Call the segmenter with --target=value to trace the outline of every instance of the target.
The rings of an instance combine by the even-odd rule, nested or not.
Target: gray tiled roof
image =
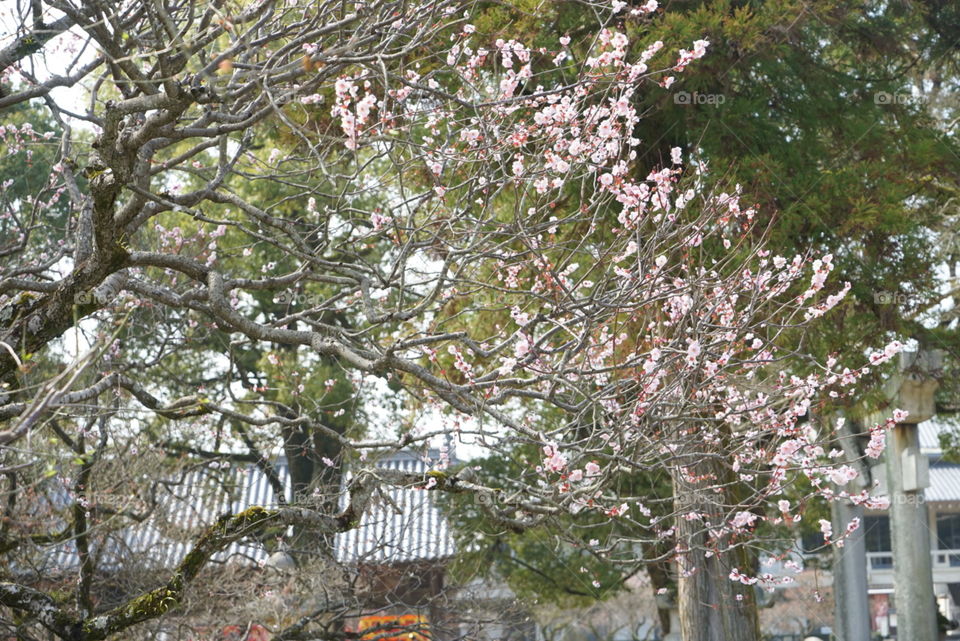
[[[418,489],[393,489],[385,491],[391,502],[382,501],[367,512],[358,528],[339,535],[336,542],[338,559],[345,562],[399,563],[448,557],[454,553],[453,539],[447,522],[433,500],[434,493]],[[423,473],[429,470],[429,464],[418,455],[410,452],[402,452],[380,462],[378,466],[415,473]],[[390,502],[396,505],[400,511],[395,510]]]
[[[127,526],[103,538],[95,536],[90,538],[103,541],[99,548],[92,551],[101,567],[109,568],[134,560],[139,564],[163,567],[172,567],[185,557],[198,533],[224,513],[236,513],[254,505],[273,506],[277,504],[274,493],[265,475],[254,466],[215,472],[199,468],[191,471],[174,483],[159,485],[156,512],[142,523]],[[258,544],[234,543],[213,557],[214,562],[222,562],[228,559],[241,558],[256,562],[266,558],[266,551]],[[77,553],[72,541],[55,547],[55,553],[50,557],[51,569],[71,567],[77,564]],[[282,464],[275,467],[282,483],[289,488],[289,476],[287,466]]]
[[[939,453],[941,449],[939,441],[939,434],[943,431],[955,429],[948,423],[935,419],[931,419],[918,424],[918,432],[921,449],[926,452],[933,453]]]
[[[129,526],[102,538],[101,548],[92,550],[101,568],[114,567],[135,560],[137,565],[171,567],[184,558],[199,531],[225,512],[235,513],[255,505],[270,507],[277,504],[275,494],[265,475],[253,465],[228,471],[196,469],[186,474],[179,482],[160,486],[156,513],[144,523]],[[454,553],[453,539],[448,525],[433,500],[433,493],[413,488],[392,488],[383,491],[399,509],[399,513],[387,501],[379,501],[369,508],[359,527],[335,537],[336,557],[343,562],[395,563],[446,558]],[[421,473],[430,470],[430,464],[414,452],[398,452],[377,462],[378,467]],[[265,560],[268,555],[261,545],[252,543],[235,543],[214,557],[215,563],[236,558],[256,563]],[[71,542],[49,547],[44,570],[53,571],[75,567],[78,561],[75,546]],[[290,477],[285,461],[281,459],[274,467],[290,496]]]
[[[942,451],[939,440],[940,433],[960,430],[955,420],[947,420],[935,418],[918,424],[918,433],[921,451],[930,457],[929,480],[931,485],[924,490],[925,499],[929,502],[960,502],[960,465],[939,460]]]
[[[927,502],[960,502],[960,465],[938,462],[930,465],[930,486],[924,490],[924,496]]]
[[[924,499],[929,502],[960,502],[960,464],[946,462],[941,459],[942,451],[939,441],[939,434],[945,431],[960,429],[951,421],[940,419],[932,419],[918,424],[918,434],[921,451],[927,458],[929,465],[929,486],[924,491]],[[875,474],[881,477],[881,488],[885,488],[885,465],[881,462],[875,469]],[[885,490],[881,489],[878,495],[885,495]]]

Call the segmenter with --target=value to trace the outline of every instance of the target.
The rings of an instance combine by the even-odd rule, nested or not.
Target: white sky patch
[[[64,76],[76,73],[77,69],[91,62],[96,56],[95,48],[80,27],[73,28],[52,38],[41,51],[20,61],[21,67],[42,83],[54,76]],[[88,112],[90,92],[85,84],[90,81],[90,76],[73,86],[52,88],[49,94],[57,104],[70,111],[84,114]],[[0,3],[0,47],[5,47],[22,35],[16,9],[28,3],[7,1]],[[13,67],[6,71],[3,79],[16,85],[29,84],[25,77]],[[44,4],[43,20],[49,25],[62,17],[63,13]],[[72,126],[89,129],[91,124],[86,121],[72,118],[63,114]]]

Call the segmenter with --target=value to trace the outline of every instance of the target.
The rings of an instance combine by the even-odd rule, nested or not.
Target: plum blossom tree
[[[770,256],[740,189],[713,190],[703,161],[674,149],[666,166],[637,166],[638,94],[668,91],[710,46],[702,38],[675,52],[659,41],[631,60],[626,36],[606,24],[620,10],[642,25],[657,4],[597,6],[596,40],[587,58],[577,59],[560,38],[552,49],[478,34],[469,21],[473,5],[450,1],[351,3],[262,0],[241,8],[226,2],[59,0],[13,10],[18,34],[0,53],[9,86],[0,107],[35,100],[59,125],[58,136],[35,136],[28,123],[4,133],[7,150],[56,149],[48,181],[36,194],[5,203],[0,291],[1,471],[10,481],[0,549],[17,555],[33,545],[72,539],[81,559],[69,601],[43,592],[42,581],[3,576],[0,605],[62,639],[99,640],[162,616],[180,603],[210,557],[242,537],[291,525],[320,538],[353,528],[382,485],[475,495],[490,521],[518,532],[583,513],[630,526],[597,552],[646,563],[642,548],[674,535],[681,601],[718,603],[718,619],[698,619],[692,607],[682,630],[688,640],[711,628],[738,639],[755,637],[754,585],[783,581],[738,563],[760,525],[800,518],[781,493],[801,477],[821,496],[870,502],[867,492],[848,497],[849,469],[834,464],[829,435],[806,419],[825,396],[846,394],[864,374],[899,351],[893,344],[856,370],[797,359],[796,336],[835,306],[850,286],[828,287],[832,256]],[[256,462],[270,475],[270,455],[292,431],[336,445],[320,459],[325,467],[352,466],[341,496],[225,515],[197,537],[190,552],[162,585],[103,609],[90,591],[97,568],[87,540],[99,528],[151,515],[88,508],[98,473],[134,455],[179,452],[182,466],[224,460]],[[443,437],[470,439],[495,452],[520,442],[538,453],[500,488],[482,484],[466,472],[447,474],[443,458],[427,476],[372,468],[382,452],[421,447]],[[333,420],[387,394],[409,404],[399,428],[362,432]],[[41,484],[44,475],[56,475],[72,488],[68,508],[45,516],[16,498],[18,488]],[[619,474],[665,469],[675,489],[670,503],[622,492]],[[39,222],[54,196],[69,203],[67,216],[49,230]],[[53,90],[64,85],[83,96],[78,108]]]

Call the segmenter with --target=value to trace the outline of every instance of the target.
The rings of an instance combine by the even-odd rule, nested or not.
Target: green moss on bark
[[[166,585],[139,596],[101,616],[94,617],[83,622],[79,641],[100,641],[133,625],[162,615],[181,603],[185,587],[201,570],[213,555],[275,517],[279,513],[259,506],[255,506],[234,515],[223,515],[201,535],[193,549],[185,556]]]

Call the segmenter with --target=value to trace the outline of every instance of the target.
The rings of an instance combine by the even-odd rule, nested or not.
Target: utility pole
[[[895,583],[895,602],[897,617],[897,637],[909,641],[938,641],[938,634],[931,557],[931,536],[923,491],[929,484],[929,472],[926,458],[920,451],[917,424],[935,416],[934,393],[939,384],[935,376],[941,368],[941,353],[932,351],[900,353],[900,372],[889,381],[887,388],[891,411],[898,408],[909,412],[908,417],[888,431],[886,458]],[[890,417],[889,412],[880,419]]]
[[[834,577],[835,619],[834,632],[838,641],[870,641],[871,637],[869,609],[865,529],[862,525],[845,539],[844,547],[834,547]],[[851,425],[849,418],[837,429],[846,462],[858,469],[859,475],[853,482],[857,486],[854,491],[862,490],[871,484],[871,471],[864,461],[862,448],[858,446],[856,434],[862,431],[862,425],[858,423]],[[863,523],[865,508],[848,500],[838,500],[831,503],[833,531],[842,532],[855,517]]]

